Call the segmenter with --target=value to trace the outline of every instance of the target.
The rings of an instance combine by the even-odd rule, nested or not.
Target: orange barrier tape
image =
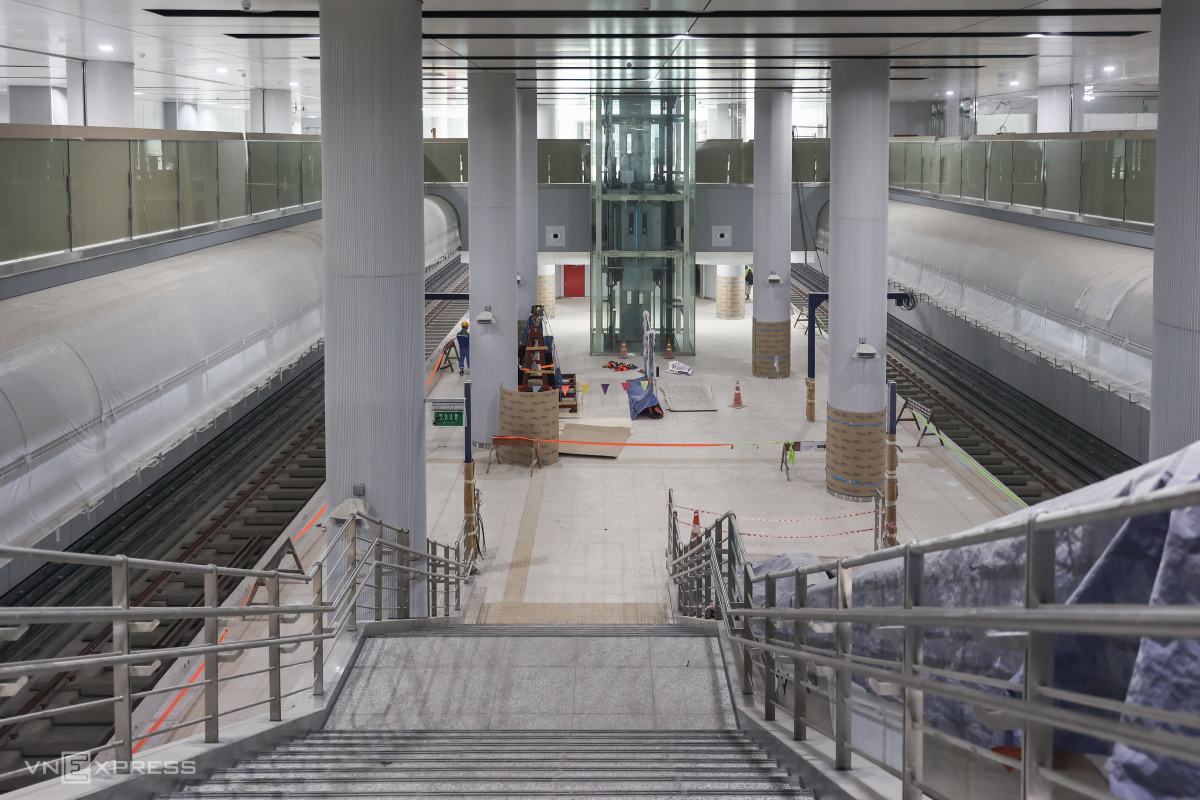
[[[493,441],[521,441],[535,443],[545,443],[577,445],[621,447],[664,447],[701,448],[716,447],[734,449],[734,443],[655,443],[611,442],[550,439],[541,439],[529,437],[504,435],[493,437]]]

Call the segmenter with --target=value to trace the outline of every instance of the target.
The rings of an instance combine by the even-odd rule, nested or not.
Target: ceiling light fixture
[[[215,71],[219,74],[226,74],[229,70],[225,67],[217,67]]]
[[[299,85],[299,83],[295,81],[292,81],[288,83],[291,88],[297,88]]]
[[[1040,33],[1033,33],[1025,34],[1025,38],[1045,38],[1046,34]]]
[[[1010,87],[1018,87],[1020,84],[1019,80],[1011,80],[1009,83]]]
[[[1106,73],[1111,73],[1115,71],[1116,67],[1113,65],[1105,65],[1102,70]]]
[[[106,52],[106,53],[114,51],[114,46],[110,44],[99,44],[98,49],[102,52]]]
[[[956,93],[955,92],[954,90],[946,90],[945,93],[946,96],[952,96]]]

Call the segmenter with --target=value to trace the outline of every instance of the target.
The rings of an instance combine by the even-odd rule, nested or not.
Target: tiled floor
[[[735,727],[724,671],[714,637],[508,637],[402,636],[367,640],[326,727],[332,729],[613,729],[636,730]]]
[[[793,328],[793,376],[779,381],[748,377],[751,320],[716,320],[713,302],[698,301],[698,356],[681,358],[696,369],[694,376],[669,379],[710,385],[719,410],[712,412],[668,413],[663,420],[634,420],[632,441],[660,443],[731,442],[734,448],[625,448],[616,459],[570,456],[531,475],[527,467],[500,464],[478,472],[490,558],[479,580],[484,595],[480,621],[611,622],[632,611],[644,622],[643,609],[664,608],[667,493],[672,488],[678,505],[708,512],[737,511],[747,550],[759,558],[790,551],[827,557],[857,554],[872,548],[874,522],[871,506],[838,500],[825,492],[823,453],[798,453],[788,481],[779,469],[780,439],[824,440],[824,422],[804,422],[804,328]],[[975,471],[929,440],[919,449],[911,424],[901,430],[899,534],[902,541],[947,535],[1008,513],[1015,506]],[[619,384],[623,377],[601,367],[606,359],[587,354],[587,300],[559,300],[557,317],[550,321],[564,365],[590,386],[581,403],[581,419],[628,418],[627,403]],[[461,429],[428,428],[430,536],[451,541],[461,523]],[[431,396],[454,396],[462,391],[460,378],[445,374],[434,387]],[[818,417],[824,407],[825,341],[818,340]],[[735,381],[740,379],[745,409],[729,408]],[[714,516],[701,513],[706,525]]]

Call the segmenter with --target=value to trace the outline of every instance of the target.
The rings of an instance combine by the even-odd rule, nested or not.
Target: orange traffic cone
[[[742,398],[740,388],[740,381],[735,381],[735,390],[733,400],[731,407],[735,409],[740,409],[745,407]]]
[[[669,359],[673,357],[673,347],[670,339],[668,339],[666,343],[665,352],[665,356]]]
[[[699,512],[698,510],[694,510],[691,534],[691,541],[694,542],[700,538],[701,532]]]
[[[621,341],[619,356],[622,358],[628,358],[628,350],[626,340]]]

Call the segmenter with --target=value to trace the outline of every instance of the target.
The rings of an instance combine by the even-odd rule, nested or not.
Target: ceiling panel
[[[425,76],[430,93],[454,94],[470,68],[516,70],[522,83],[546,92],[585,93],[598,86],[638,87],[657,75],[662,83],[686,80],[701,93],[751,91],[755,85],[794,85],[802,93],[823,86],[826,73],[812,69],[839,57],[893,59],[892,95],[900,99],[1022,91],[1044,83],[1086,82],[1114,91],[1155,89],[1157,82],[1158,1],[1148,0],[649,0],[425,0],[423,56],[442,74]],[[0,81],[60,84],[65,80],[65,58],[107,58],[134,62],[138,90],[155,97],[246,97],[252,87],[290,87],[315,102],[319,96],[319,41],[309,38],[319,32],[318,0],[253,0],[253,12],[282,12],[282,16],[243,15],[236,0],[0,0]],[[149,7],[187,13],[205,9],[236,13],[236,17],[166,16],[148,12]],[[1028,33],[1063,34],[1033,38]]]

